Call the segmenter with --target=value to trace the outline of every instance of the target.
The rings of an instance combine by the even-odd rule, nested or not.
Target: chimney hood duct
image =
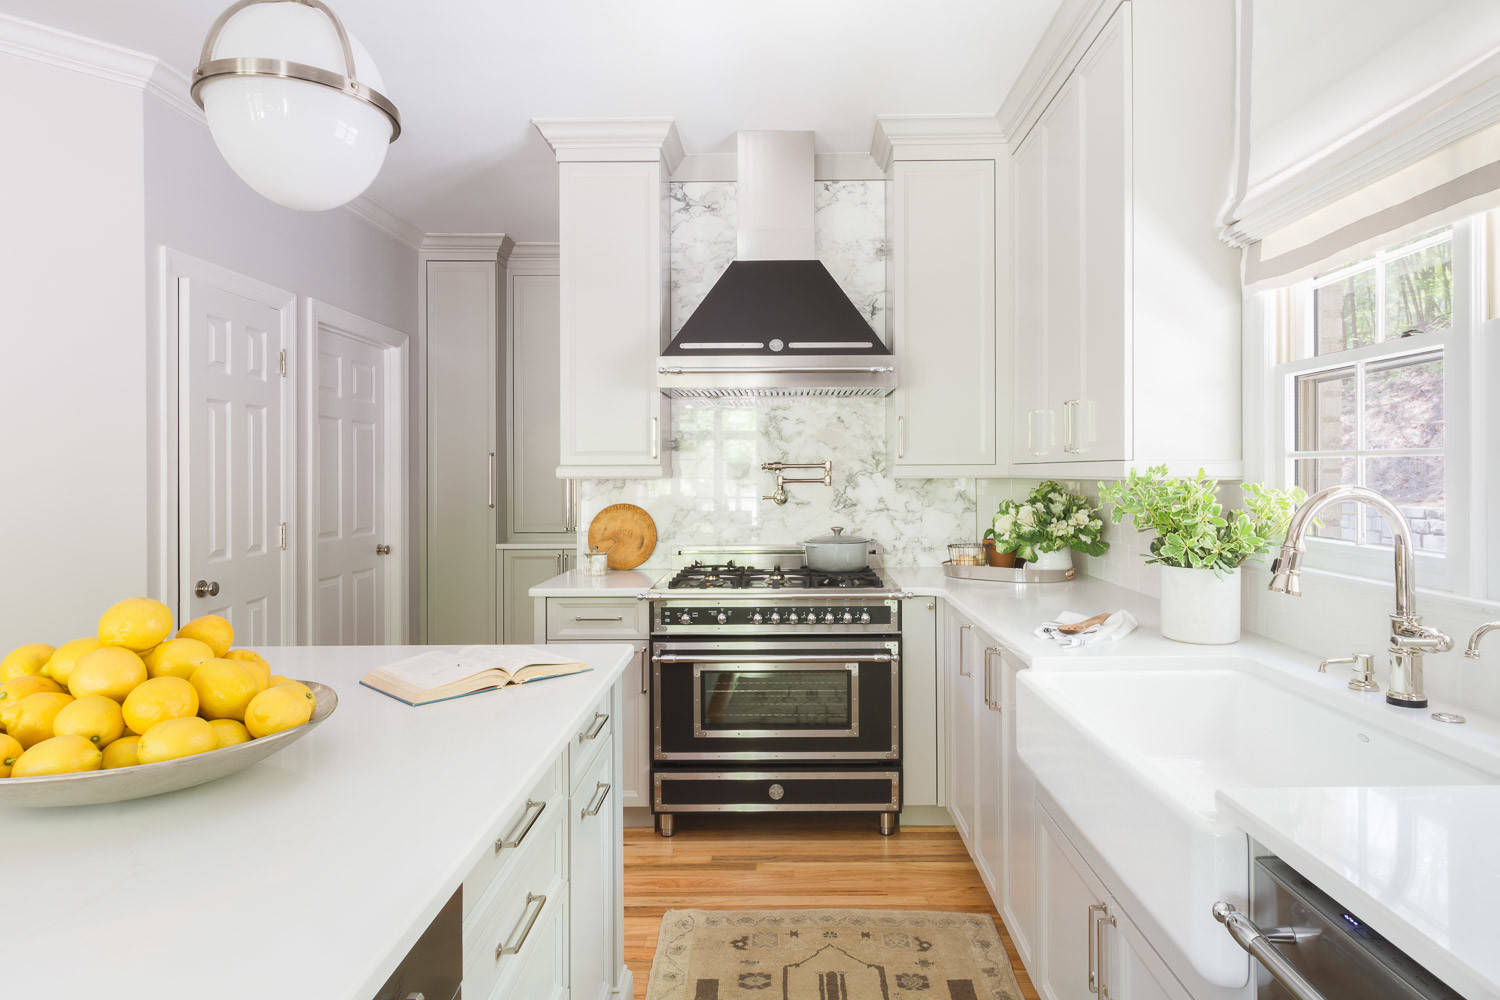
[[[885,396],[895,387],[895,368],[889,351],[813,252],[814,156],[812,131],[756,131],[738,133],[738,213],[737,256],[661,355],[658,367],[659,386],[666,395],[680,397],[798,396],[802,395]]]

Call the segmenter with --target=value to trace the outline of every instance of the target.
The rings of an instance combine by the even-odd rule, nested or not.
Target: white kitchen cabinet
[[[507,541],[571,543],[570,535],[576,528],[576,481],[558,478],[560,431],[559,278],[556,244],[522,244],[512,253],[508,269],[506,340],[506,423],[505,446]]]
[[[977,696],[977,685],[972,652],[974,626],[963,617],[950,609],[945,630],[945,712],[947,780],[946,799],[949,813],[960,836],[972,855],[975,851],[977,769],[975,718],[974,700]]]
[[[1232,159],[1232,124],[1221,110],[1232,103],[1233,69],[1220,55],[1233,45],[1233,6],[1181,0],[1124,0],[1055,90],[1043,93],[1017,123],[1011,186],[1016,335],[1012,349],[1013,407],[1011,451],[1017,475],[1109,477],[1162,461],[1177,471],[1233,476],[1241,472],[1239,413],[1240,306],[1238,257],[1217,240],[1213,221],[1222,201],[1222,164]]]
[[[940,658],[937,605],[933,597],[903,599],[901,612],[902,632],[902,778],[903,806],[942,806],[940,774],[939,671]]]
[[[503,263],[511,242],[502,236],[489,250],[476,246],[424,248],[422,285],[426,383],[425,431],[426,449],[426,561],[425,574],[426,642],[439,644],[494,643],[497,637],[495,547],[500,529],[497,406],[499,319],[502,302]]]
[[[668,331],[668,180],[683,151],[671,120],[627,121],[548,120],[535,123],[556,154],[559,166],[559,354],[560,360],[559,475],[572,478],[649,478],[669,475],[670,408],[657,383],[658,358]]]
[[[1030,964],[1037,935],[1040,901],[1038,862],[1038,814],[1035,779],[1017,751],[1015,703],[1017,674],[1026,667],[1017,657],[1005,650],[998,661],[1001,706],[1004,723],[1002,764],[1003,774],[1003,878],[1001,913],[1023,963]]]
[[[999,359],[1009,355],[1008,258],[1004,252],[1009,236],[1009,159],[993,119],[936,119],[920,117],[881,117],[877,123],[875,155],[889,170],[888,212],[891,345],[897,368],[897,387],[890,397],[888,429],[893,475],[916,477],[1004,474],[1008,459],[1009,379],[1000,377]]]
[[[534,602],[528,593],[532,587],[571,569],[575,555],[572,547],[541,547],[530,545],[502,546],[497,552],[499,581],[497,615],[500,623],[499,642],[506,644],[529,644],[545,640],[536,635],[534,617]]]
[[[619,905],[615,868],[619,860],[621,823],[618,814],[620,807],[613,768],[614,754],[609,746],[604,746],[574,785],[569,813],[570,988],[572,1000],[604,1000],[614,988],[618,928],[614,914]],[[586,744],[575,743],[572,754],[587,753]]]

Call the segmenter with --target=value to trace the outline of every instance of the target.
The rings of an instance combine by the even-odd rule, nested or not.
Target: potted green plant
[[[1104,554],[1110,546],[1102,537],[1104,523],[1101,513],[1084,497],[1070,491],[1057,481],[1045,481],[1037,485],[1023,501],[1007,500],[1001,503],[984,538],[993,543],[996,553],[1011,553],[1039,569],[1072,569],[1072,550],[1095,556]]]
[[[1111,519],[1117,524],[1130,514],[1138,530],[1155,534],[1145,560],[1161,566],[1161,633],[1168,638],[1190,643],[1221,644],[1238,641],[1240,633],[1240,566],[1250,557],[1264,553],[1285,534],[1293,509],[1307,497],[1300,488],[1282,490],[1255,483],[1242,484],[1244,508],[1226,511],[1217,498],[1218,484],[1201,470],[1192,478],[1167,477],[1165,466],[1151,467],[1143,474],[1133,471],[1126,480],[1100,487],[1101,501],[1112,504]]]

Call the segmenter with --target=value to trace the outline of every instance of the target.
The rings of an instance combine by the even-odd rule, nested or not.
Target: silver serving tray
[[[173,760],[116,769],[20,778],[0,778],[0,806],[43,807],[102,804],[141,798],[196,786],[242,770],[297,741],[328,718],[337,707],[337,696],[331,687],[312,681],[302,680],[314,693],[317,706],[308,722],[288,730],[233,746]]]
[[[1028,567],[958,566],[949,561],[944,561],[942,566],[945,576],[956,579],[976,581],[1022,584],[1060,583],[1073,580],[1077,574],[1073,568],[1062,570],[1047,570]]]

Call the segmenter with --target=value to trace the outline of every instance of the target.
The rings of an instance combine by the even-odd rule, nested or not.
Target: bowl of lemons
[[[300,739],[328,717],[337,706],[337,694],[324,684],[281,677],[255,651],[234,647],[234,629],[225,618],[209,614],[182,625],[174,634],[170,608],[150,598],[129,598],[108,608],[100,619],[95,635],[59,644],[28,643],[0,658],[0,806],[63,806],[116,802],[174,791],[212,781],[248,767]]]

